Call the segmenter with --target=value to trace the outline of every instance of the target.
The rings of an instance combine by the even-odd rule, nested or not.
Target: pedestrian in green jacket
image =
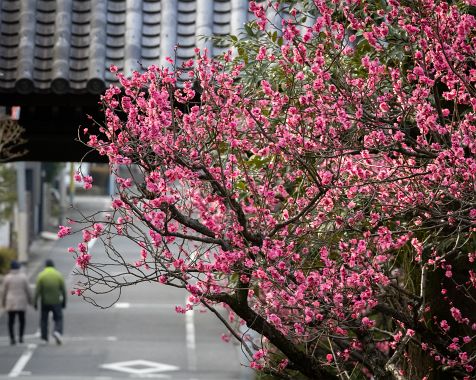
[[[53,314],[54,326],[53,336],[57,344],[62,344],[63,324],[63,314],[62,309],[66,308],[66,292],[64,279],[61,273],[54,268],[54,262],[49,258],[45,263],[45,267],[43,271],[39,273],[37,278],[34,303],[35,310],[38,306],[38,300],[41,300],[41,317],[40,321],[41,333],[41,338],[45,343],[48,342],[48,320],[50,311]]]

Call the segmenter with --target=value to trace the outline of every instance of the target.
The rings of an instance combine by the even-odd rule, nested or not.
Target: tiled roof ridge
[[[243,25],[251,16],[248,10],[248,0],[0,0],[0,92],[21,94],[40,93],[68,94],[73,93],[87,93],[98,94],[117,79],[107,70],[110,65],[114,64],[127,74],[152,64],[166,65],[166,56],[175,57],[177,65],[193,57],[195,47],[208,48],[214,56],[222,53],[224,48],[214,46],[210,40],[205,40],[201,36],[234,34],[238,35]]]

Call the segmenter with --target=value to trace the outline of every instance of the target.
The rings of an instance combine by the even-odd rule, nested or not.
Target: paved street
[[[0,379],[16,377],[35,380],[46,379],[92,379],[101,380],[127,378],[142,378],[204,380],[253,379],[248,370],[239,364],[239,350],[235,344],[222,342],[220,336],[224,329],[211,315],[195,312],[184,315],[175,313],[174,305],[183,305],[185,298],[184,292],[153,284],[145,284],[125,289],[119,301],[112,308],[102,309],[92,306],[76,296],[69,296],[65,317],[64,345],[57,346],[52,339],[48,345],[40,345],[38,329],[38,313],[31,308],[27,312],[26,344],[9,346],[5,314],[0,317]],[[79,242],[79,235],[48,243],[47,255],[55,261],[56,266],[64,275],[71,290],[75,278],[70,275],[73,268],[73,261],[66,248]],[[92,254],[96,256],[105,254],[102,245],[98,242],[92,247]],[[120,248],[126,251],[133,247],[124,242]],[[37,268],[41,269],[44,258],[37,258]],[[34,284],[34,275],[29,281]]]

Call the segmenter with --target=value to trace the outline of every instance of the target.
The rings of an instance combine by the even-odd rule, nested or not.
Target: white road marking
[[[118,371],[128,373],[132,375],[136,375],[140,377],[148,377],[153,374],[155,375],[159,372],[175,371],[179,370],[179,367],[163,363],[154,362],[145,360],[133,360],[129,361],[105,364],[101,365],[100,368]],[[140,368],[133,368],[138,367]]]
[[[28,344],[27,348],[20,357],[8,375],[8,377],[18,377],[22,372],[25,367],[31,358],[35,349],[37,348],[37,344]]]
[[[127,302],[118,302],[114,304],[114,307],[117,308],[122,308],[120,309],[126,308],[130,308],[131,304]]]
[[[135,309],[140,308],[144,308],[151,309],[149,308],[169,309],[175,312],[175,307],[178,305],[175,303],[168,304],[162,303],[163,304],[153,303],[123,303],[119,302],[114,305],[121,304],[127,304],[130,306],[117,306],[115,307],[122,308],[129,307]]]
[[[194,317],[194,309],[185,312],[186,334],[186,341],[188,364],[188,371],[196,371],[197,367],[196,348],[195,332]]]
[[[58,234],[53,232],[47,231],[43,231],[41,232],[40,233],[40,237],[41,237],[46,240],[48,240],[55,241],[59,239]]]
[[[195,335],[194,312],[193,308],[185,313],[186,335],[187,358],[188,362],[188,371],[196,371],[197,369],[196,341]],[[196,258],[198,251],[194,250],[192,253],[190,259],[193,262]],[[185,304],[189,303],[188,302],[188,294],[185,299]]]
[[[95,244],[98,239],[99,238],[95,238],[91,239],[87,244],[88,250],[88,252],[91,251],[91,250]]]

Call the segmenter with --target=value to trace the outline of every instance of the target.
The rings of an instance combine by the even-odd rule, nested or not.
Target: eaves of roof
[[[29,95],[100,94],[111,84],[116,82],[115,76],[108,71],[112,63],[127,74],[153,64],[166,65],[166,57],[173,57],[178,65],[194,56],[194,47],[207,48],[215,56],[224,50],[203,39],[203,36],[233,34],[238,35],[244,23],[251,18],[247,0],[0,0],[0,94]]]

